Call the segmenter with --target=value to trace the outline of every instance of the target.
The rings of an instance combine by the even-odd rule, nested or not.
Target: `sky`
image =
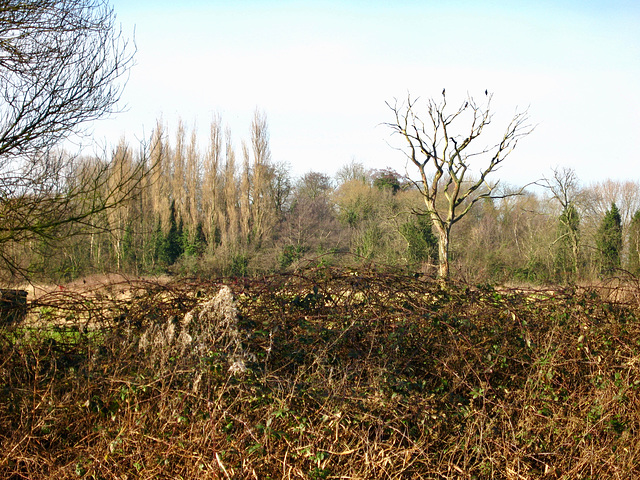
[[[497,141],[516,111],[527,111],[534,131],[522,141],[492,178],[518,187],[550,175],[553,167],[573,168],[584,185],[607,178],[640,181],[640,2],[635,0],[437,1],[310,1],[112,0],[112,4],[125,35],[134,36],[138,52],[122,100],[124,111],[93,126],[95,139],[112,146],[123,136],[131,142],[147,139],[159,118],[174,132],[180,119],[205,142],[211,120],[217,114],[230,130],[238,154],[243,140],[248,140],[251,121],[257,109],[268,117],[272,160],[287,163],[295,177],[314,170],[332,175],[352,160],[371,168],[389,168],[413,174],[386,123],[394,119],[387,103],[412,97],[441,99],[442,88],[446,88],[448,105],[461,105],[468,95],[483,103],[485,89],[492,93],[493,124],[477,141],[482,148]],[[473,164],[471,171],[479,171],[482,163]]]

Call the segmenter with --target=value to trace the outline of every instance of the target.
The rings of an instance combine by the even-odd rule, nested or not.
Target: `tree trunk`
[[[444,235],[440,235],[438,240],[439,248],[439,258],[438,277],[442,279],[448,279],[449,275],[449,236],[447,231]]]
[[[438,277],[441,279],[448,279],[450,274],[449,267],[449,257],[450,235],[450,226],[449,228],[437,221],[432,221],[438,237]]]
[[[579,240],[574,233],[572,236],[572,254],[574,281],[580,278],[579,263]]]

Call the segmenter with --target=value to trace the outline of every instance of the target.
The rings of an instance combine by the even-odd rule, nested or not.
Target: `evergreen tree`
[[[215,247],[220,246],[222,243],[222,232],[219,226],[215,225],[212,230],[212,237],[211,242],[209,242],[207,240],[205,236],[204,241],[205,245],[209,245],[210,244]]]
[[[407,255],[409,262],[413,263],[418,262],[430,261],[434,260],[436,255],[438,242],[433,232],[430,220],[425,215],[421,215],[405,223],[400,228],[400,232],[407,242]]]
[[[640,210],[636,211],[631,220],[628,237],[629,243],[629,253],[628,270],[635,275],[640,275]]]
[[[597,232],[596,244],[600,257],[600,266],[602,274],[612,274],[621,264],[621,255],[623,242],[622,239],[622,225],[620,213],[615,203],[612,203],[610,210],[607,211]]]
[[[373,186],[381,190],[389,189],[394,195],[401,189],[401,187],[398,173],[390,169],[378,170],[374,175]]]
[[[195,232],[193,236],[188,235],[184,235],[185,239],[185,244],[184,251],[186,255],[198,257],[204,254],[207,245],[203,224],[200,220],[196,225]]]
[[[183,219],[181,218],[178,224],[178,236],[180,240],[180,250],[181,254],[188,254],[191,242],[191,238],[189,226],[185,226]]]
[[[182,241],[181,228],[178,228],[178,224],[176,218],[175,201],[172,201],[170,207],[169,230],[165,239],[164,254],[163,256],[168,266],[174,264],[182,254]]]
[[[193,251],[196,256],[200,256],[204,254],[205,250],[206,250],[207,244],[206,236],[204,232],[204,226],[202,221],[199,221],[196,226],[196,229],[194,239],[192,243],[192,247]]]

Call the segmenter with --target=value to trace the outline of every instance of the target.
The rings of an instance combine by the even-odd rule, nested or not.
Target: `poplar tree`
[[[223,197],[224,209],[223,215],[225,222],[223,233],[223,244],[228,245],[238,241],[240,233],[240,198],[238,190],[238,182],[236,182],[236,167],[235,154],[231,140],[230,132],[227,130],[226,137],[224,177]]]
[[[272,196],[273,191],[274,167],[271,161],[271,153],[269,143],[269,135],[266,116],[256,111],[251,127],[251,151],[252,157],[250,183],[250,201],[251,234],[253,241],[259,246],[264,238],[268,237],[275,225],[277,217]]]
[[[224,196],[222,190],[224,182],[222,167],[223,167],[223,148],[222,144],[223,140],[222,126],[220,116],[213,118],[210,128],[210,139],[209,146],[203,164],[202,195],[202,205],[203,232],[209,244],[213,247],[220,243],[221,237],[221,226],[225,225],[226,221],[225,214],[223,207]]]

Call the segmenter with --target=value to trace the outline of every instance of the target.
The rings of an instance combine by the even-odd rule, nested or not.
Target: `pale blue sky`
[[[295,175],[314,169],[331,174],[353,159],[375,168],[391,167],[404,172],[404,157],[388,146],[390,130],[380,124],[393,119],[385,103],[410,92],[414,96],[437,97],[445,86],[450,104],[462,101],[468,92],[480,99],[486,89],[494,93],[495,129],[499,134],[516,109],[528,108],[536,131],[520,145],[496,176],[519,186],[549,174],[552,166],[573,167],[584,184],[606,178],[640,180],[640,1],[398,1],[390,2],[286,1],[143,1],[117,0],[112,3],[126,33],[136,30],[137,58],[123,99],[129,110],[95,126],[96,136],[113,143],[124,133],[131,139],[147,137],[160,115],[174,129],[179,117],[198,128],[204,141],[213,113],[219,113],[231,130],[237,148],[247,136],[255,107],[266,113],[269,122],[273,160],[289,162]]]

